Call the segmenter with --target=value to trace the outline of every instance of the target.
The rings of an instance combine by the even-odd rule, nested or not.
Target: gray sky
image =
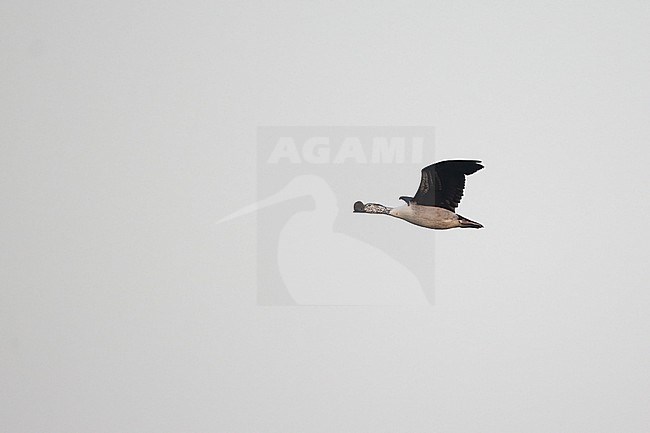
[[[648,248],[648,143],[650,139],[650,7],[644,2],[394,2],[185,2],[4,2],[0,6],[0,199],[0,419],[6,432],[369,432],[647,432],[650,427]],[[484,224],[486,229],[432,232],[397,221],[374,219],[379,235],[405,242],[435,241],[435,307],[264,307],[256,305],[256,216],[252,214],[222,226],[214,221],[256,200],[256,131],[259,125],[430,125],[436,128],[436,159],[481,158],[487,168],[471,177],[459,212]],[[401,179],[407,196],[414,192],[413,179]]]

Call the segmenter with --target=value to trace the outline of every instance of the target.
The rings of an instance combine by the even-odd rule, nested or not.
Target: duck
[[[413,197],[407,196],[398,197],[406,203],[397,207],[390,207],[377,203],[364,203],[360,201],[354,202],[353,213],[379,214],[391,216],[421,227],[437,230],[445,230],[455,228],[483,228],[482,224],[457,214],[456,210],[463,196],[465,187],[466,177],[484,168],[480,160],[445,160],[429,165],[421,170],[421,180],[417,191]]]

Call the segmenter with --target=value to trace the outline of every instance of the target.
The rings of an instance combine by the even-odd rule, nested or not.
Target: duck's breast
[[[402,206],[395,208],[390,211],[391,215],[419,226],[435,229],[447,229],[457,227],[460,225],[456,214],[446,209],[432,206],[424,206],[413,204],[409,206]]]

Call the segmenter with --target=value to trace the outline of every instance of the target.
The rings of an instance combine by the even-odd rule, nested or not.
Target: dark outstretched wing
[[[427,206],[432,206],[441,207],[450,210],[454,212],[462,197],[465,184],[465,176],[472,174],[483,168],[479,161],[473,160],[448,160],[436,163],[426,167],[422,171],[421,183],[413,200],[416,204]]]

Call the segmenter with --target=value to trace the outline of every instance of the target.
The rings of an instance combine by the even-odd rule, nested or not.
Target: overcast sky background
[[[3,2],[0,14],[0,431],[13,432],[433,432],[647,432],[650,428],[650,336],[648,159],[650,134],[650,7],[645,1],[545,2],[348,2]],[[435,307],[264,307],[256,305],[256,215],[216,227],[215,220],[256,200],[256,128],[261,125],[434,125],[437,159],[477,158],[487,167],[472,178],[459,212],[484,224],[486,229],[430,232],[376,217],[378,234],[406,243],[428,235],[435,244]]]

